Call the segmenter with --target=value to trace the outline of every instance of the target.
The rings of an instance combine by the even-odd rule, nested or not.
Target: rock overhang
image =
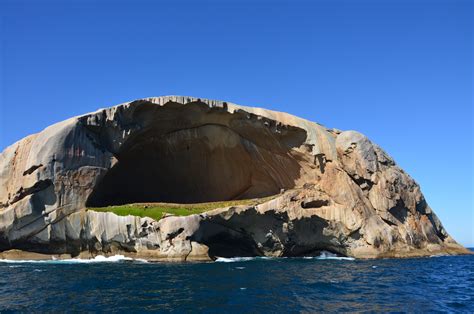
[[[292,188],[304,173],[299,162],[295,160],[307,137],[306,130],[239,109],[230,110],[227,104],[213,105],[198,99],[181,103],[172,100],[163,102],[143,100],[132,102],[129,106],[119,107],[112,120],[104,119],[104,115],[85,116],[79,120],[88,132],[88,137],[98,147],[104,148],[113,154],[116,162],[102,180],[102,186],[90,196],[88,203],[95,206],[111,205],[110,200],[115,199],[117,203],[128,203],[142,201],[199,202],[261,197],[279,193],[281,189]],[[131,191],[138,185],[142,191],[135,191],[134,196],[122,198],[123,192]],[[105,192],[107,200],[101,199]],[[126,186],[119,186],[121,181]],[[153,185],[153,189],[146,189]]]

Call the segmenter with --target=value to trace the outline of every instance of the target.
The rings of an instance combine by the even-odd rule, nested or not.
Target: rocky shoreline
[[[81,252],[78,256],[73,256],[69,254],[45,254],[13,249],[1,252],[0,253],[0,263],[2,260],[15,261],[40,261],[85,259],[92,260],[98,256],[111,257],[118,255],[137,260],[155,263],[186,262],[212,262],[216,259],[212,259],[205,255],[196,258],[194,257],[184,260],[171,260],[166,256],[161,257],[153,256],[152,254],[136,253],[124,251],[119,251],[112,253],[103,253],[95,255],[88,251]],[[461,249],[455,246],[452,248],[445,248],[441,250],[430,251],[426,250],[420,250],[416,249],[408,252],[389,252],[385,254],[377,256],[376,258],[357,258],[360,259],[365,259],[408,258],[421,258],[454,255],[474,255],[472,251]]]

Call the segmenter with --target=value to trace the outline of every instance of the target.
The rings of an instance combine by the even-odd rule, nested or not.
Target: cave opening
[[[238,237],[229,233],[223,232],[215,235],[204,241],[205,245],[209,247],[209,256],[214,259],[221,257],[227,258],[238,257],[247,257],[262,256],[263,254],[258,248],[256,244],[252,238],[248,235],[241,235]]]
[[[245,128],[246,135],[228,126],[208,123],[193,127],[170,130],[147,128],[128,139],[116,156],[118,161],[97,183],[87,201],[86,207],[98,207],[136,203],[158,202],[177,203],[197,203],[265,197],[279,193],[281,189],[293,188],[300,175],[301,168],[291,151],[291,145],[286,145],[273,137],[265,137],[267,133],[255,130],[255,136],[249,136],[249,129]],[[295,133],[298,138],[293,142],[301,142],[301,134]]]

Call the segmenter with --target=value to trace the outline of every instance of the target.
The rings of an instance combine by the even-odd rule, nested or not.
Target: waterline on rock
[[[117,255],[106,257],[107,256],[98,255],[91,259],[82,259],[78,258],[68,259],[57,259],[53,258],[50,260],[18,260],[4,259],[0,259],[0,263],[30,263],[53,264],[72,264],[97,263],[101,263],[105,262],[110,263],[121,262],[125,261],[134,262],[147,263],[147,261],[143,259],[135,259],[128,257],[123,256],[125,255]]]

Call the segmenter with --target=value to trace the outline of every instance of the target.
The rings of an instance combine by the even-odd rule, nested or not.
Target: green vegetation
[[[130,215],[144,217],[149,217],[153,219],[158,220],[162,218],[165,213],[180,216],[185,216],[193,214],[197,214],[219,208],[242,205],[254,205],[265,202],[274,198],[276,196],[270,196],[264,198],[240,200],[224,201],[203,203],[189,204],[157,203],[140,203],[121,205],[93,208],[87,208],[87,210],[91,210],[99,212],[112,212],[118,215],[123,216]]]

